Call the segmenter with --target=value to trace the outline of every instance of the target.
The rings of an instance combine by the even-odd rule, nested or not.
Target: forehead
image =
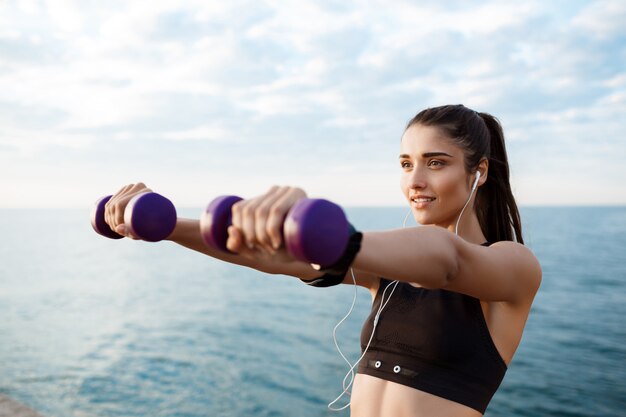
[[[442,151],[454,156],[463,155],[462,149],[456,145],[443,134],[439,128],[432,126],[425,126],[416,124],[406,130],[402,137],[400,149],[402,154],[416,155],[429,152]]]

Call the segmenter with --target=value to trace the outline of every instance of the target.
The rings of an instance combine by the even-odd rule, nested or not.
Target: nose
[[[409,180],[409,188],[414,189],[423,189],[425,188],[427,183],[426,180],[425,176],[422,170],[420,169],[415,169],[411,172]]]

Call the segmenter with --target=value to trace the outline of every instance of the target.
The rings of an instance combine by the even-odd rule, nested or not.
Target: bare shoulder
[[[534,296],[538,290],[541,283],[542,275],[542,271],[541,266],[537,258],[531,250],[526,246],[520,243],[511,241],[501,241],[495,243],[488,247],[489,251],[487,251],[490,257],[495,258],[500,264],[507,265],[510,270],[528,295]]]
[[[459,242],[457,256],[457,267],[452,277],[448,281],[445,288],[473,296],[483,301],[497,301],[508,302],[512,304],[532,302],[541,282],[541,268],[537,259],[530,249],[519,243],[508,241],[497,242],[488,247],[457,240]]]

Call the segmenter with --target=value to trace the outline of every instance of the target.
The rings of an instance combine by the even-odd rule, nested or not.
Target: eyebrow
[[[421,155],[423,156],[421,157],[426,158],[441,156],[444,156],[452,158],[454,157],[444,152],[428,152]],[[400,154],[398,159],[410,159],[410,155],[406,154]]]

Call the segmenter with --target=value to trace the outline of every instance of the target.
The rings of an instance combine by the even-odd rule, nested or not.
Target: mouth
[[[436,199],[435,197],[423,196],[413,196],[409,199],[413,202],[430,202],[435,200]]]
[[[434,197],[420,196],[410,197],[410,200],[413,207],[418,208],[423,208],[427,206],[429,204],[436,200],[436,198]]]

